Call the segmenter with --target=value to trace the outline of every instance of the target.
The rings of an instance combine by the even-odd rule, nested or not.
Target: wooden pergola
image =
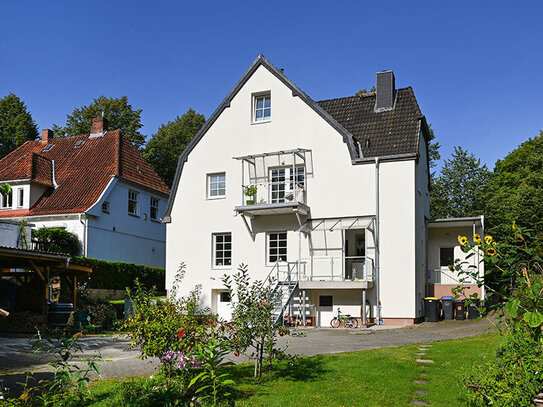
[[[76,308],[77,276],[88,276],[92,271],[92,267],[80,261],[73,259],[69,255],[0,246],[0,277],[8,276],[16,278],[20,283],[24,283],[26,279],[36,275],[44,282],[44,295],[42,309],[44,322],[46,322],[47,314],[47,304],[50,300],[51,286],[51,281],[53,277],[60,276],[64,277],[71,287],[72,301],[75,312]]]

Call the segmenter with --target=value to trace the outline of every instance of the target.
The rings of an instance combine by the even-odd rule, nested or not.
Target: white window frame
[[[4,195],[1,196],[0,203],[0,208],[3,209],[12,209],[13,207],[13,190],[11,190],[10,193],[4,196]]]
[[[219,172],[215,173],[211,173],[207,174],[207,191],[206,195],[207,199],[211,200],[216,199],[222,199],[226,198],[227,188],[226,172]],[[212,195],[212,186],[216,186],[217,193],[220,193],[221,189],[224,189],[224,194]],[[220,188],[221,182],[220,177],[222,176],[224,177],[224,188]],[[218,181],[213,181],[213,177],[218,177]]]
[[[288,232],[284,231],[278,231],[276,232],[268,232],[266,236],[266,265],[273,266],[279,258],[280,254],[278,249],[281,247],[279,243],[284,241],[284,248],[285,250],[284,259],[281,259],[280,262],[288,262]],[[272,242],[274,241],[278,242],[276,247],[277,253],[273,255],[277,257],[276,261],[271,260],[272,252],[271,254],[272,246]],[[281,239],[279,235],[285,234],[284,239]],[[274,235],[274,239],[272,241],[272,235]]]
[[[252,123],[265,123],[271,121],[271,110],[272,112],[271,103],[271,92],[261,92],[263,93],[253,94],[252,118]],[[262,117],[260,118],[257,117],[257,112],[262,110]],[[258,107],[259,100],[263,100],[263,104],[261,108]],[[266,110],[269,110],[269,116],[264,116]],[[269,101],[269,106],[266,106],[266,99],[270,100]]]
[[[159,210],[159,205],[160,199],[155,197],[150,197],[150,220],[155,221],[159,221],[159,214],[158,216]],[[155,216],[153,216],[153,209],[155,209]]]
[[[292,170],[292,166],[286,166],[271,168],[269,170],[269,179],[271,184],[269,190],[268,203],[281,203],[285,202],[285,195],[290,192],[295,192],[294,184],[297,183],[302,184],[302,189],[305,188],[306,182],[305,166],[301,165],[296,165],[296,173],[295,178],[293,181]],[[284,187],[281,191],[281,184],[277,184],[273,182],[282,182],[280,181],[274,181],[273,172],[283,170],[284,170]],[[279,196],[283,192],[283,198],[278,197],[274,198],[274,194],[276,191]],[[280,176],[275,178],[281,178]]]
[[[24,188],[19,188],[17,194],[17,207],[20,208],[24,207]]]
[[[138,197],[139,193],[136,191],[132,190],[128,190],[128,204],[127,211],[128,209],[128,214],[134,216],[138,216],[139,205],[138,201]],[[133,211],[130,210],[130,205],[131,201],[135,203],[135,210]]]
[[[219,233],[212,233],[212,269],[232,269],[232,232],[221,232]],[[217,262],[218,260],[216,255],[219,250],[223,253],[222,258],[224,263],[228,259],[230,260],[230,264],[222,264],[218,265]],[[225,242],[224,237],[228,236],[231,242]],[[223,238],[222,242],[218,242],[216,237],[221,237]],[[225,247],[227,243],[231,244],[229,250]],[[228,258],[226,255],[227,250],[230,252],[230,256]],[[218,248],[219,243],[222,244],[222,248]]]

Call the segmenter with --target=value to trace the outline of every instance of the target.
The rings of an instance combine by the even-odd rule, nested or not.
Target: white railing
[[[302,280],[309,281],[347,281],[351,280],[370,281],[374,281],[374,266],[373,259],[363,256],[315,256],[302,260],[308,267],[303,267],[301,276]]]
[[[464,273],[460,274],[447,268],[440,268],[432,270],[431,283],[434,284],[450,285],[467,284],[476,284],[476,281],[470,276]]]
[[[279,181],[277,182],[267,182],[242,185],[242,206],[246,206],[248,200],[252,200],[254,205],[265,205],[277,203],[286,203],[290,202],[295,203],[306,203],[306,186],[302,183],[298,183],[294,184],[289,181]],[[255,196],[246,196],[245,193],[247,187],[257,187],[257,192]]]

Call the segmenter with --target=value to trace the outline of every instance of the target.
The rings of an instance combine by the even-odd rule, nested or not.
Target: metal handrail
[[[373,281],[375,273],[374,266],[374,259],[366,256],[313,256],[302,260],[307,261],[311,264],[311,274],[309,277],[305,272],[303,277],[310,280],[325,278],[332,280],[338,279],[342,281],[353,279],[351,278],[346,278],[346,271],[344,261],[347,260],[362,260],[366,263],[369,263],[364,269],[362,278],[356,277],[364,281]],[[314,275],[314,267],[313,262],[315,261],[324,260],[328,260],[330,263],[330,273]],[[342,265],[339,267],[341,274],[335,273],[338,268],[335,264],[339,262]]]

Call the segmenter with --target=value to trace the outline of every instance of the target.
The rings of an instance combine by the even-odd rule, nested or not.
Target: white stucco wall
[[[234,215],[234,207],[241,204],[241,163],[232,157],[299,148],[306,148],[312,150],[306,182],[307,200],[311,218],[375,215],[375,164],[354,165],[341,135],[266,69],[262,65],[247,82],[193,150],[184,166],[171,214],[171,223],[167,225],[166,267],[167,273],[167,288],[171,285],[180,262],[186,263],[187,271],[183,284],[183,292],[188,292],[198,284],[203,286],[202,295],[205,305],[212,306],[211,290],[222,288],[220,278],[225,273],[232,273],[240,263],[248,264],[253,277],[261,279],[267,276],[271,268],[266,262],[266,231],[288,231],[288,261],[295,261],[298,257],[298,223],[295,215],[260,216],[251,221],[251,226],[256,233],[254,242],[240,217]],[[384,317],[416,318],[415,301],[415,160],[410,161],[388,162],[381,163],[381,291]],[[233,244],[232,268],[214,269],[212,265],[212,233],[231,232]],[[272,117],[269,123],[251,124],[252,93],[271,91]],[[206,200],[206,174],[226,172],[226,198]],[[309,257],[308,238],[302,237],[302,257]],[[369,290],[368,299],[375,305],[375,290]],[[368,254],[374,250],[370,246]]]

